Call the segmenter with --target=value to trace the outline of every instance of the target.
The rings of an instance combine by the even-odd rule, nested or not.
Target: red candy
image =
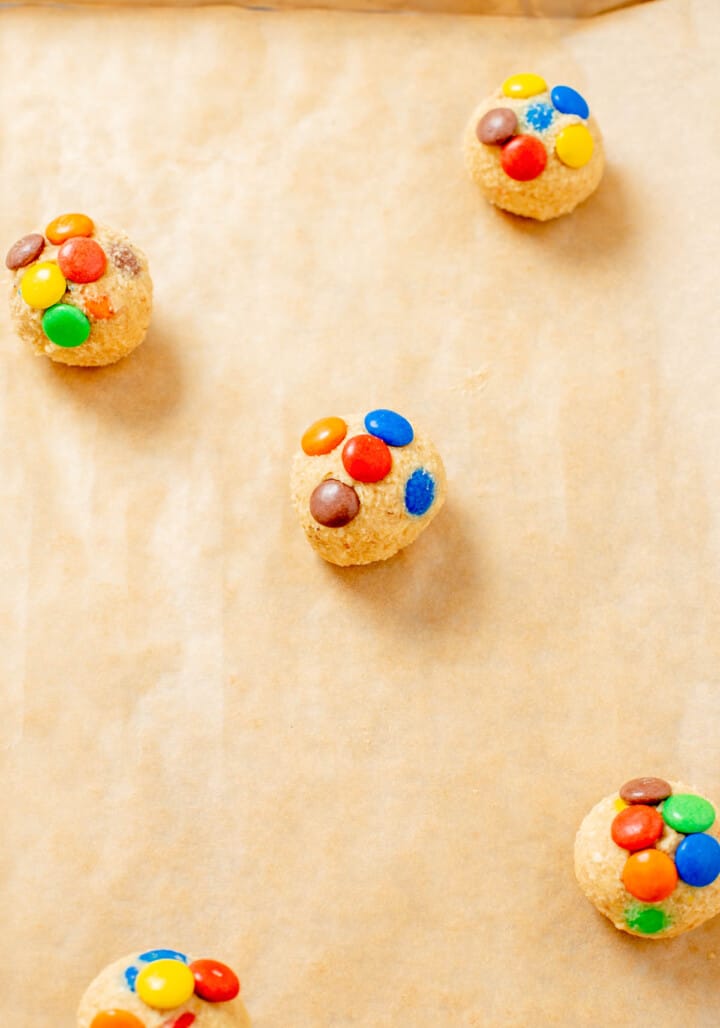
[[[240,990],[240,983],[234,972],[227,966],[217,961],[208,959],[194,960],[190,965],[190,969],[195,979],[195,993],[201,998],[209,1002],[216,1003],[229,1001],[236,997]]]
[[[161,1028],[189,1028],[196,1020],[196,1015],[189,1011],[187,1011],[174,1020],[164,1022]]]
[[[617,814],[612,823],[611,832],[613,840],[618,846],[631,852],[651,848],[660,838],[663,832],[664,824],[663,819],[655,807],[644,805],[631,805]]]
[[[378,482],[387,476],[392,466],[392,456],[385,442],[377,437],[367,434],[360,434],[349,439],[343,448],[342,457],[343,464],[346,470],[356,481],[368,483]]]
[[[526,135],[517,135],[502,147],[500,159],[502,166],[507,175],[517,181],[529,181],[539,176],[545,169],[547,162],[547,152],[542,142],[534,136]]]
[[[83,237],[73,237],[63,244],[58,253],[57,259],[59,267],[66,279],[72,282],[82,284],[96,281],[104,274],[107,263],[106,255],[100,246],[95,240]]]

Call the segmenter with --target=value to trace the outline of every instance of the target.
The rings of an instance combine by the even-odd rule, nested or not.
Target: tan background
[[[100,371],[64,370],[24,352],[2,318],[0,377],[2,724],[4,797],[0,1022],[4,1028],[70,1028],[83,984],[106,962],[131,949],[166,944],[225,959],[239,970],[255,1028],[477,1028],[481,1026],[716,1025],[720,920],[674,943],[642,943],[617,934],[578,894],[570,868],[574,829],[589,805],[632,775],[649,772],[693,781],[720,797],[720,318],[717,299],[720,12],[715,0],[662,0],[582,23],[413,16],[8,9],[0,14],[2,238],[7,242],[76,207],[126,229],[151,255],[158,302],[148,343],[124,364]],[[408,551],[384,566],[341,571],[314,559],[290,513],[285,475],[300,432],[318,415],[390,404],[427,426],[447,460],[451,499],[433,527]],[[571,217],[544,226],[511,219],[488,207],[465,179],[459,147],[464,121],[478,99],[511,71],[525,68],[581,88],[604,128],[610,165],[598,194]]]

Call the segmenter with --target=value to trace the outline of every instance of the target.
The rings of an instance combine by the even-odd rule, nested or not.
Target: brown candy
[[[45,247],[45,238],[36,232],[25,236],[16,242],[9,251],[6,257],[6,264],[7,268],[14,271],[25,267],[39,258]]]
[[[321,525],[334,528],[341,527],[352,521],[357,515],[360,509],[360,502],[356,492],[353,488],[335,479],[330,478],[323,481],[315,489],[311,495],[309,505],[312,517]]]
[[[627,782],[621,787],[619,794],[622,800],[631,805],[637,804],[652,805],[658,804],[667,798],[672,794],[672,786],[664,780],[656,777],[640,777]]]
[[[477,137],[480,142],[489,145],[498,145],[507,141],[516,133],[518,125],[516,114],[510,108],[496,108],[487,112],[478,123],[476,130]]]
[[[141,270],[141,266],[137,257],[130,247],[122,244],[115,244],[110,248],[109,255],[113,264],[118,270],[127,272],[134,277],[138,275]]]

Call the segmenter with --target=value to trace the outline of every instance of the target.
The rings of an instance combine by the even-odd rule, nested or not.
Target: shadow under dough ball
[[[597,188],[603,174],[604,156],[600,132],[582,95],[570,87],[559,85],[550,89],[544,79],[534,73],[510,76],[495,93],[483,101],[474,112],[464,133],[464,155],[468,173],[490,202],[511,213],[544,221],[569,213]]]
[[[144,339],[149,325],[152,305],[152,284],[145,255],[123,233],[95,223],[84,214],[66,214],[55,219],[47,227],[44,234],[32,233],[17,241],[7,253],[6,266],[12,273],[10,312],[17,334],[39,354],[66,365],[99,366],[114,363],[132,352]]]
[[[436,516],[445,500],[446,488],[445,470],[439,454],[430,440],[401,415],[391,410],[377,409],[364,416],[326,417],[312,424],[303,435],[300,450],[295,456],[291,476],[292,501],[305,534],[313,547],[326,561],[342,566],[366,564],[387,559],[415,540]]]
[[[671,938],[696,927],[720,912],[720,845],[715,805],[695,789],[653,776],[629,780],[615,793],[604,798],[587,814],[578,831],[575,843],[575,872],[580,887],[590,901],[620,930],[646,938]]]
[[[214,960],[204,959],[191,961],[186,955],[174,950],[158,949],[128,956],[109,965],[92,982],[81,999],[77,1016],[77,1028],[250,1028],[251,1022],[239,996],[240,984],[234,972],[226,965]]]

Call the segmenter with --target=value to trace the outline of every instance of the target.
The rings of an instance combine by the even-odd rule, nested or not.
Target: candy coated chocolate
[[[31,266],[23,275],[20,285],[20,292],[23,299],[28,305],[36,309],[47,309],[60,300],[66,291],[67,285],[66,280],[55,261],[42,261]]]
[[[336,528],[341,527],[351,522],[357,515],[360,509],[360,502],[356,492],[352,487],[335,479],[330,478],[323,481],[314,490],[310,497],[309,506],[312,517],[320,524],[326,527]]]
[[[170,1010],[182,1005],[193,995],[195,984],[194,978],[188,966],[178,960],[164,958],[145,965],[138,975],[135,985],[137,994],[141,1000],[153,1009],[162,1010]]]
[[[620,847],[629,851],[635,851],[652,847],[660,838],[664,829],[664,823],[662,818],[655,807],[644,805],[632,805],[618,813],[611,824],[611,835],[614,842]]]
[[[89,1028],[145,1028],[144,1023],[138,1019],[135,1015],[130,1012],[118,1009],[111,1009],[99,1012],[93,1019]]]
[[[70,304],[58,303],[45,311],[42,320],[42,327],[45,334],[55,345],[66,348],[72,348],[82,345],[89,336],[91,328],[88,318],[80,309]]]
[[[541,76],[530,73],[522,73],[511,76],[504,81],[502,88],[502,92],[506,96],[518,99],[527,98],[543,92],[547,90],[547,84]]]
[[[635,931],[645,934],[654,934],[665,929],[670,921],[667,916],[661,909],[653,907],[639,909],[636,907],[625,913],[625,922],[627,926]]]
[[[717,839],[712,836],[702,833],[688,835],[679,845],[675,853],[676,868],[681,879],[689,885],[697,887],[704,887],[713,883],[720,874],[720,844]]]
[[[101,246],[93,239],[81,237],[75,237],[66,241],[61,247],[57,256],[58,264],[66,279],[75,283],[83,284],[93,282],[100,278],[104,274],[107,263],[107,258]]]
[[[185,954],[171,949],[163,948],[143,952],[139,955],[138,959],[143,962],[152,962],[163,959],[174,959],[186,963],[188,962]]]
[[[551,99],[554,106],[560,113],[578,116],[586,120],[589,115],[589,108],[587,103],[582,95],[571,87],[559,85],[553,88],[551,92]]]
[[[45,247],[45,238],[36,232],[25,236],[12,245],[6,257],[6,264],[7,268],[14,271],[27,266],[39,258]]]
[[[176,1019],[173,1018],[163,1023],[162,1028],[188,1028],[196,1022],[196,1015],[190,1011],[186,1011]]]
[[[68,239],[75,236],[90,237],[94,231],[94,223],[87,215],[75,213],[71,213],[60,216],[49,223],[46,229],[47,238],[54,245],[60,245]]]
[[[411,515],[419,517],[425,514],[433,504],[435,495],[435,481],[432,475],[423,468],[418,468],[411,475],[406,483],[404,494],[404,501],[407,512]]]
[[[677,884],[678,877],[675,863],[668,855],[658,849],[648,849],[630,854],[627,860],[622,873],[622,880],[625,887],[636,898],[648,903],[660,902],[673,892]]]
[[[589,162],[592,157],[594,146],[593,138],[588,128],[583,124],[571,124],[561,130],[555,140],[555,150],[558,157],[566,166],[573,168],[580,168]]]
[[[343,465],[350,476],[357,481],[365,483],[374,483],[382,480],[388,475],[392,467],[392,456],[385,442],[373,435],[359,434],[346,441],[342,454]]]
[[[326,454],[330,452],[343,441],[347,433],[347,425],[342,418],[331,416],[315,421],[304,433],[301,440],[301,447],[308,456],[317,456]]]
[[[519,181],[529,181],[538,177],[545,169],[547,162],[547,153],[544,145],[538,138],[528,135],[517,135],[502,148],[501,155],[501,162],[503,169],[510,178]]]
[[[134,277],[140,273],[141,267],[139,260],[133,251],[129,246],[120,244],[114,244],[110,249],[109,253],[110,259],[114,266],[119,270],[127,273]]]
[[[414,431],[409,421],[401,415],[389,409],[377,409],[368,413],[364,419],[364,425],[368,433],[379,438],[389,445],[397,447],[403,447],[410,444],[414,437]]]
[[[628,804],[656,805],[672,794],[672,786],[663,779],[656,777],[640,777],[627,781],[619,791],[620,798]]]
[[[234,972],[226,965],[218,961],[207,959],[201,959],[189,964],[195,980],[195,994],[208,1002],[214,1003],[230,1001],[236,997],[240,990],[240,983]]]
[[[518,124],[517,117],[514,111],[508,108],[494,108],[486,113],[477,124],[476,133],[478,140],[482,143],[488,145],[498,145],[506,142],[515,134]]]
[[[662,815],[666,823],[677,832],[684,834],[704,832],[712,825],[715,819],[715,809],[709,801],[699,796],[691,794],[674,794],[667,799],[662,808]]]

